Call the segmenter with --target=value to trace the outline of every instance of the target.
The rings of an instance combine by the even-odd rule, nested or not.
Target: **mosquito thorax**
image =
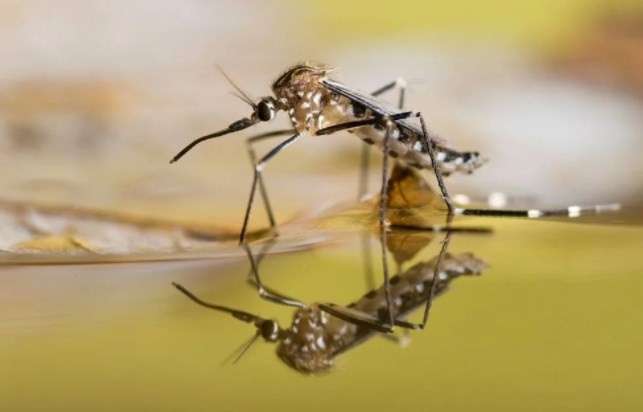
[[[319,309],[318,305],[311,305],[305,308],[300,309],[295,313],[291,327],[285,330],[276,350],[278,357],[289,366],[302,373],[318,373],[328,370],[332,365],[332,353],[334,349],[332,338],[327,328],[329,315]]]
[[[310,109],[308,100],[312,99],[312,95],[326,92],[319,83],[326,77],[328,70],[324,68],[307,64],[301,64],[292,67],[283,74],[273,83],[272,88],[274,94],[280,102],[284,102],[288,109],[297,109],[297,104],[304,104],[300,109]]]
[[[273,83],[272,88],[278,97],[281,97],[279,91],[283,91],[290,90],[318,82],[325,77],[329,70],[324,67],[305,63],[295,65],[289,68]]]

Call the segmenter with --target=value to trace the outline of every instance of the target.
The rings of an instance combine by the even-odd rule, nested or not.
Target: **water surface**
[[[544,221],[469,219],[463,224],[493,228],[493,234],[453,233],[449,253],[472,253],[490,264],[480,276],[455,279],[449,291],[435,300],[428,329],[410,334],[411,342],[405,347],[377,336],[338,357],[332,370],[317,377],[305,376],[287,367],[274,355],[275,345],[258,341],[238,363],[221,366],[222,361],[254,333],[254,328],[227,315],[197,306],[171,286],[172,281],[180,282],[202,298],[289,324],[294,310],[262,300],[245,280],[250,267],[242,252],[183,261],[72,265],[4,266],[0,268],[1,305],[0,324],[0,404],[3,410],[234,410],[253,407],[315,410],[369,408],[462,410],[466,408],[527,410],[558,409],[587,410],[639,410],[643,405],[640,393],[643,308],[643,229],[636,224],[610,223],[624,219],[620,215],[598,220]],[[378,239],[372,233],[374,279],[365,278],[362,252],[363,232],[346,230],[302,251],[270,253],[261,264],[262,280],[271,287],[305,302],[327,301],[346,305],[382,283]],[[443,234],[428,234],[420,243],[427,245],[402,266],[402,270],[437,255]],[[395,272],[395,259],[391,256],[391,269]],[[410,319],[420,320],[419,310]]]

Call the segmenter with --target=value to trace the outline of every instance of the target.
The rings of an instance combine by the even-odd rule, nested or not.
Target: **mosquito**
[[[387,214],[386,201],[389,156],[406,165],[418,169],[432,169],[447,208],[448,216],[460,215],[514,216],[531,218],[558,215],[575,217],[585,212],[599,212],[618,209],[618,205],[604,205],[588,207],[573,206],[557,210],[501,210],[457,208],[449,194],[443,178],[455,173],[470,174],[485,162],[477,151],[458,151],[451,148],[444,139],[428,132],[425,121],[420,112],[403,110],[406,86],[402,79],[396,80],[367,95],[330,78],[331,69],[321,65],[304,63],[291,66],[272,83],[273,94],[253,101],[222,71],[222,73],[238,92],[237,96],[252,107],[251,115],[236,121],[223,130],[197,138],[180,151],[169,163],[176,162],[194,147],[204,141],[240,131],[260,123],[272,121],[281,110],[288,113],[293,128],[260,134],[247,139],[249,156],[254,166],[254,175],[239,238],[240,245],[246,242],[248,223],[258,185],[271,228],[275,232],[276,223],[263,180],[262,173],[268,162],[284,149],[297,141],[303,135],[322,136],[344,131],[354,134],[367,144],[377,146],[383,153],[379,219],[380,227],[385,228]],[[290,135],[257,161],[253,145],[260,140]],[[399,104],[395,109],[375,98],[397,87],[399,91]],[[363,169],[367,165],[363,159]]]
[[[321,65],[302,63],[289,68],[272,83],[273,94],[254,101],[246,94],[222,71],[222,73],[238,92],[237,96],[252,107],[251,115],[234,122],[223,130],[197,138],[180,151],[169,163],[174,163],[201,142],[244,130],[259,123],[272,121],[280,111],[287,112],[290,117],[292,128],[260,134],[247,139],[249,156],[254,166],[253,179],[239,239],[241,245],[245,246],[249,219],[258,186],[261,194],[271,228],[275,233],[276,223],[262,175],[264,167],[279,153],[305,135],[322,136],[344,131],[354,134],[367,144],[376,146],[383,152],[379,210],[379,228],[382,246],[381,257],[386,289],[390,290],[388,261],[385,248],[387,227],[389,157],[393,157],[397,164],[417,170],[432,169],[447,208],[447,226],[455,214],[467,215],[512,216],[536,217],[556,215],[577,216],[584,212],[598,212],[618,208],[613,205],[584,208],[576,206],[559,210],[493,210],[456,208],[442,179],[454,173],[470,174],[485,162],[477,151],[458,151],[449,147],[446,141],[428,132],[423,116],[418,112],[404,110],[405,82],[398,79],[367,95],[330,78],[331,69]],[[253,145],[261,140],[290,135],[257,161]],[[399,91],[398,107],[393,108],[380,101],[376,97],[397,87]],[[387,301],[389,308],[389,327],[394,325],[391,296],[387,293]],[[366,163],[363,158],[363,177]],[[363,156],[369,152],[362,151]]]
[[[256,329],[255,335],[240,348],[234,362],[238,361],[254,342],[261,337],[266,341],[278,344],[276,351],[279,358],[290,367],[305,374],[313,374],[326,371],[331,368],[336,357],[378,335],[403,343],[403,339],[390,333],[388,294],[393,298],[393,313],[395,325],[406,331],[422,329],[427,325],[432,299],[445,293],[453,280],[461,276],[480,275],[488,264],[470,253],[452,254],[447,252],[449,241],[443,242],[439,254],[430,260],[421,261],[390,279],[392,290],[387,290],[386,284],[373,289],[354,302],[344,306],[328,303],[319,303],[306,304],[264,287],[259,278],[257,266],[267,250],[263,250],[257,259],[249,252],[255,278],[253,283],[270,296],[269,300],[282,305],[296,307],[291,326],[283,329],[276,320],[263,318],[257,315],[204,301],[178,283],[172,283],[176,288],[196,303],[205,307],[230,314],[235,318],[254,325]],[[425,309],[421,324],[410,322],[405,319],[422,305]]]

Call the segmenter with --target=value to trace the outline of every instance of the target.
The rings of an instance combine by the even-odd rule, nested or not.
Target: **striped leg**
[[[513,210],[505,209],[480,209],[456,208],[454,211],[456,215],[469,215],[495,217],[523,217],[530,218],[553,217],[557,216],[574,218],[583,215],[592,214],[596,214],[619,211],[621,208],[620,204],[600,204],[591,206],[571,206],[560,209],[545,209],[541,210],[537,209]]]
[[[431,161],[433,170],[444,200],[445,200],[448,210],[450,217],[455,213],[455,208],[453,203],[449,195],[445,184],[443,180],[442,174],[438,166],[432,141],[429,137],[424,119],[419,113],[418,115],[421,123],[423,135],[422,134],[424,148],[429,154]]]
[[[591,206],[571,206],[561,209],[556,209],[540,210],[536,209],[520,210],[488,209],[456,208],[450,196],[449,195],[440,170],[436,161],[434,148],[428,134],[425,122],[422,116],[418,112],[417,116],[420,120],[423,133],[423,143],[431,159],[433,169],[443,197],[447,205],[449,213],[447,219],[448,224],[454,215],[471,215],[482,216],[505,217],[522,217],[533,218],[559,216],[568,217],[577,217],[584,214],[596,214],[606,212],[611,212],[620,210],[620,204],[603,204]]]

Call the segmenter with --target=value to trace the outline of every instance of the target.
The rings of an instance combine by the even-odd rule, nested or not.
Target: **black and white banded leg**
[[[554,217],[568,217],[573,218],[589,214],[596,214],[619,211],[622,208],[620,204],[615,203],[613,204],[602,204],[590,206],[580,206],[576,205],[558,209],[528,209],[522,210],[500,209],[484,209],[456,208],[454,211],[455,215],[486,216],[491,217],[516,217],[531,218]]]
[[[429,136],[424,119],[421,114],[418,113],[417,117],[419,117],[421,123],[423,135],[422,136],[424,146],[430,157],[434,173],[443,198],[448,208],[449,216],[453,215],[455,211],[454,205],[448,193],[448,191],[444,182],[442,174],[438,166],[433,143]]]
[[[432,167],[443,197],[447,205],[448,211],[447,223],[450,223],[451,218],[455,215],[468,215],[498,217],[519,217],[534,218],[559,216],[566,217],[577,217],[584,214],[597,214],[605,212],[612,212],[620,210],[620,204],[602,204],[590,206],[580,206],[576,205],[560,209],[546,209],[542,210],[536,209],[517,210],[499,209],[487,209],[457,208],[449,195],[436,159],[434,147],[428,133],[424,119],[418,112],[417,116],[420,120],[423,134],[423,144],[431,159]]]

